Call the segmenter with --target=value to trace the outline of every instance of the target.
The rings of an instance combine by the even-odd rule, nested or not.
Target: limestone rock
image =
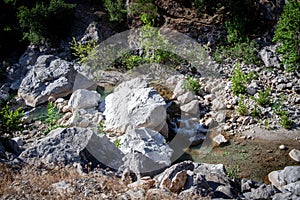
[[[185,112],[187,114],[194,116],[198,116],[200,113],[199,108],[199,104],[198,100],[194,100],[184,105],[180,106],[181,111]]]
[[[132,130],[125,132],[127,133],[122,136],[121,135],[120,141],[121,145],[120,150],[125,154],[136,152],[139,152],[148,158],[154,161],[154,162],[164,166],[169,166],[171,163],[171,158],[173,151],[165,142],[165,140],[163,136],[159,133],[153,130],[146,128],[139,128],[137,129]]]
[[[72,94],[68,103],[68,106],[72,108],[73,110],[80,109],[93,108],[97,107],[100,101],[100,94],[95,91],[91,91],[84,89],[80,89],[78,90],[77,90]]]
[[[144,127],[152,129],[157,131],[161,131],[164,127],[166,123],[166,104],[164,100],[156,90],[152,87],[148,87],[148,83],[144,80],[140,78],[137,78],[130,81],[124,82],[117,87],[112,94],[108,95],[105,100],[106,106],[104,113],[106,119],[105,123],[106,131],[115,131],[123,133],[127,130],[132,129],[136,127]]]
[[[282,190],[282,187],[291,183],[294,183],[300,180],[300,166],[288,166],[281,170],[277,171],[273,171],[267,175],[271,183],[279,189]]]
[[[217,143],[219,145],[223,144],[228,142],[228,140],[221,134],[219,134],[213,138],[213,141]]]
[[[51,97],[56,99],[60,97],[64,97],[72,93],[74,89],[82,89],[91,87],[94,83],[83,78],[74,68],[72,63],[66,61],[52,55],[43,55],[38,57],[36,62],[22,81],[18,90],[18,96],[24,99],[26,104],[33,107],[48,101],[48,98]],[[76,87],[74,87],[74,82],[77,82]]]
[[[44,138],[34,144],[31,148],[27,149],[21,154],[21,158],[28,162],[34,162],[37,158],[46,163],[58,163],[69,164],[78,163],[85,164],[90,162],[92,163],[92,167],[96,167],[100,162],[105,165],[114,169],[118,169],[122,164],[122,160],[123,154],[104,134],[100,135],[95,134],[92,130],[81,128],[75,128],[62,128],[56,129],[52,131]]]
[[[300,162],[300,150],[294,149],[289,152],[289,156],[294,160],[298,162]]]

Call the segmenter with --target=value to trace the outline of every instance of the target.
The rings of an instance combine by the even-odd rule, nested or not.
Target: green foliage
[[[262,116],[262,112],[260,108],[259,107],[258,108],[256,104],[253,109],[252,109],[250,114],[251,114],[252,117],[261,117]]]
[[[268,88],[264,91],[259,91],[258,96],[259,97],[253,99],[257,102],[255,103],[257,103],[262,106],[264,107],[270,104],[271,103],[270,94],[271,96],[270,92],[271,92],[270,88]]]
[[[287,4],[284,7],[283,13],[281,15],[276,28],[275,33],[273,40],[281,43],[281,47],[277,48],[277,52],[282,55],[283,64],[287,66],[286,71],[294,71],[300,69],[299,62],[300,64],[300,2],[295,0],[289,0]]]
[[[238,101],[238,106],[236,108],[237,113],[241,115],[245,116],[249,114],[249,110],[247,106],[245,104],[245,96],[241,95],[240,96],[240,97]]]
[[[226,170],[228,177],[232,178],[230,179],[234,179],[238,178],[238,174],[240,173],[240,166],[238,165],[233,165],[235,166],[230,166],[226,168]]]
[[[255,78],[255,76],[254,72],[250,72],[249,74],[245,74],[241,69],[240,65],[238,64],[237,64],[234,70],[233,75],[231,79],[232,83],[232,90],[234,95],[237,95],[245,93],[246,88],[246,84],[248,83]]]
[[[52,0],[47,5],[43,3],[37,2],[36,3],[35,7],[30,8],[23,6],[19,7],[19,10],[17,14],[17,17],[19,20],[20,27],[24,29],[24,39],[27,39],[32,42],[37,44],[46,40],[46,39],[50,39],[52,42],[56,40],[66,36],[68,32],[68,28],[70,27],[71,21],[73,15],[73,11],[76,5],[66,3],[62,0]]]
[[[257,48],[257,44],[254,42],[245,42],[241,43],[236,43],[231,45],[233,46],[227,45],[220,46],[216,51],[215,50],[214,57],[216,61],[221,63],[227,58],[236,59],[246,64],[259,64],[260,61],[258,55]]]
[[[45,124],[48,126],[44,132],[45,135],[49,133],[51,131],[58,128],[63,127],[58,125],[57,124],[58,119],[60,119],[62,115],[60,114],[58,110],[54,105],[53,103],[49,102],[47,108],[47,114],[43,114],[39,119],[40,120]]]
[[[108,11],[109,15],[109,17],[110,21],[121,22],[125,19],[125,15],[126,11],[124,7],[125,4],[123,0],[104,0],[104,6],[107,11]]]
[[[86,61],[87,57],[92,51],[96,46],[98,44],[94,41],[90,41],[84,44],[81,43],[76,41],[76,40],[73,36],[73,43],[70,43],[71,46],[70,47],[73,52],[72,54],[76,57],[79,63],[82,63]]]
[[[138,0],[133,3],[133,4],[129,6],[129,12],[130,14],[139,16],[144,24],[150,24],[152,27],[153,25],[157,15],[157,7],[153,4],[152,0]]]
[[[292,125],[293,125],[293,121],[287,116],[289,115],[281,115],[280,118],[280,122],[279,120],[280,125],[286,129],[291,129]]]
[[[98,126],[98,133],[103,134],[105,134],[104,129],[105,125],[104,127],[104,121],[103,120],[101,121],[100,122]]]
[[[184,84],[184,89],[187,90],[191,90],[196,94],[198,93],[201,87],[198,79],[197,79],[193,77],[188,75],[187,78],[187,79]]]
[[[122,147],[121,146],[121,140],[120,139],[116,139],[114,142],[114,145],[118,148]]]
[[[0,103],[1,108],[0,115],[0,137],[3,136],[4,136],[4,134],[12,135],[14,133],[12,132],[18,131],[22,129],[22,122],[21,120],[24,115],[23,111],[21,111],[21,108],[15,109],[17,110],[12,110],[8,102],[3,102],[5,103]]]
[[[240,43],[244,41],[243,35],[244,23],[241,21],[235,18],[236,19],[232,22],[228,21],[225,22],[225,26],[227,31],[227,41],[229,44],[234,43]]]

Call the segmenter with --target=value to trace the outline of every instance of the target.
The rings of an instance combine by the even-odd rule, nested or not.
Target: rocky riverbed
[[[222,63],[214,61],[212,51],[215,47],[217,38],[224,37],[224,31],[219,24],[219,18],[211,17],[206,20],[192,20],[197,13],[188,6],[179,13],[177,1],[157,2],[157,6],[162,10],[163,16],[161,34],[175,44],[172,50],[185,58],[174,66],[158,63],[146,64],[133,69],[121,70],[113,67],[105,71],[106,66],[94,67],[107,62],[112,54],[102,56],[103,46],[98,47],[97,57],[95,66],[72,60],[69,45],[56,49],[45,46],[41,47],[30,45],[18,61],[8,66],[6,70],[7,79],[0,86],[0,99],[14,103],[11,109],[21,108],[24,112],[22,120],[22,130],[14,132],[9,139],[3,138],[0,142],[0,194],[2,199],[41,199],[45,198],[72,199],[276,199],[300,199],[300,71],[286,72],[281,64],[281,58],[275,50],[277,44],[271,43],[269,34],[258,36],[252,39],[260,44],[258,51],[259,64],[245,64],[236,59],[225,59]],[[100,13],[80,5],[75,13],[79,21],[73,27],[76,38],[81,43],[96,40],[104,46],[111,42],[135,49],[135,56],[144,53],[144,49],[138,48],[141,42],[139,32],[135,30],[116,34],[108,24],[99,20]],[[268,17],[276,19],[279,11],[273,7],[265,7]],[[197,24],[202,24],[200,29],[189,29],[187,21]],[[243,89],[242,96],[234,92],[236,84]],[[181,32],[172,31],[164,28],[174,28]],[[95,61],[91,55],[87,61]],[[248,81],[241,80],[251,76]],[[112,51],[117,47],[109,46]],[[89,22],[93,19],[98,22]],[[110,40],[103,41],[111,36]]]

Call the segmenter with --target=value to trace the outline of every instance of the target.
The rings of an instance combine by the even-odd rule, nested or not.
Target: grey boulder
[[[34,107],[40,104],[47,102],[49,97],[52,97],[56,99],[60,97],[64,97],[70,94],[77,89],[95,88],[96,87],[94,82],[89,80],[75,70],[73,64],[67,61],[61,59],[52,55],[43,55],[38,57],[36,62],[30,70],[22,81],[18,90],[18,96],[25,100],[26,105]]]
[[[97,107],[100,101],[100,99],[101,95],[95,91],[91,91],[84,89],[78,89],[80,90],[76,90],[71,96],[68,102],[68,106],[72,108],[73,110],[80,109],[94,108]]]
[[[146,128],[139,128],[127,131],[124,135],[120,137],[120,141],[121,145],[120,149],[124,154],[128,154],[126,160],[131,160],[132,167],[134,162],[137,167],[133,170],[141,174],[145,174],[145,172],[158,171],[163,168],[167,167],[171,165],[171,158],[173,151],[165,142],[164,138],[159,132]],[[132,157],[140,157],[135,161],[133,161]]]
[[[281,170],[277,171],[273,171],[267,175],[271,183],[279,189],[282,190],[283,186],[300,181],[300,166],[288,166]]]
[[[89,129],[73,127],[74,128],[62,128],[56,129],[52,131],[44,138],[39,141],[30,148],[27,149],[20,155],[22,159],[30,163],[34,163],[37,158],[43,162],[48,163],[61,163],[66,165],[70,164],[77,163],[85,164],[91,162],[93,166],[97,166],[100,163],[104,165],[117,170],[122,164],[123,153],[104,135],[96,135],[93,131]]]

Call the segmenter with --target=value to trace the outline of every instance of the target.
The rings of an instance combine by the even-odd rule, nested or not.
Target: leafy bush
[[[295,0],[289,0],[285,6],[282,14],[279,19],[273,40],[281,43],[281,47],[277,48],[277,52],[282,55],[282,59],[283,63],[287,66],[286,70],[291,71],[300,69],[299,67],[300,59],[300,2]]]
[[[264,91],[259,91],[258,96],[258,97],[253,99],[260,105],[264,107],[270,104],[271,103],[270,94],[271,90],[270,92],[270,88],[268,88]]]
[[[236,108],[237,113],[241,115],[245,116],[249,114],[249,110],[247,106],[245,104],[245,97],[242,95],[241,95],[239,100],[238,101],[238,106]]]
[[[46,130],[45,129],[44,134],[48,134],[49,132],[53,130],[62,127],[58,125],[57,124],[58,119],[60,119],[62,115],[60,114],[58,110],[54,105],[54,104],[49,102],[47,108],[47,114],[43,114],[40,118],[37,118],[40,120],[45,124],[47,125]]]
[[[98,44],[94,41],[90,41],[84,44],[81,43],[76,41],[76,40],[73,36],[73,43],[70,43],[71,46],[70,47],[73,52],[72,54],[76,57],[80,64],[86,61],[87,57],[92,51],[96,46]]]
[[[10,106],[9,106],[8,102],[4,102],[6,103],[0,103],[1,108],[2,107],[0,111],[0,136],[4,136],[4,134],[12,135],[14,133],[12,132],[18,131],[22,129],[22,122],[21,120],[24,115],[23,111],[21,111],[21,108],[19,108],[15,110],[11,110]]]
[[[282,116],[278,116],[280,117],[280,122],[279,120],[280,125],[286,129],[291,129],[293,124],[293,121],[287,116],[289,115],[280,115]]]
[[[124,13],[125,15],[126,11],[123,5],[125,5],[123,0],[104,0],[104,6],[107,11],[108,11],[109,15],[110,21],[121,22],[125,19]]]
[[[149,24],[153,25],[157,15],[157,7],[154,5],[152,0],[138,0],[131,5],[130,5],[129,9],[129,13],[133,15],[139,16],[144,24]]]
[[[251,114],[252,117],[261,117],[262,116],[262,112],[260,108],[259,107],[258,108],[256,104],[253,109],[252,109],[250,114]]]
[[[193,92],[197,94],[199,91],[201,87],[199,81],[199,80],[193,77],[188,75],[187,78],[187,79],[184,84],[184,89],[188,90],[192,90]]]
[[[255,75],[253,72],[248,73],[250,74],[245,74],[241,69],[239,64],[237,64],[234,70],[233,75],[231,79],[232,83],[232,90],[234,95],[237,95],[245,93],[246,89],[246,83],[248,83],[252,80],[254,79]]]
[[[67,36],[68,30],[70,27],[71,22],[75,5],[66,3],[62,0],[51,0],[49,4],[39,3],[41,2],[36,2],[35,7],[29,8],[25,6],[20,6],[17,15],[17,17],[19,20],[20,27],[24,29],[24,38],[34,43],[38,43],[47,39],[53,42],[58,39]]]
[[[241,43],[236,43],[232,45],[224,45],[220,47],[215,51],[214,56],[215,60],[222,63],[226,58],[236,59],[246,64],[259,64],[260,60],[258,56],[258,46],[256,42],[252,42],[248,43],[249,42],[245,42]],[[234,36],[229,36],[232,37]]]

